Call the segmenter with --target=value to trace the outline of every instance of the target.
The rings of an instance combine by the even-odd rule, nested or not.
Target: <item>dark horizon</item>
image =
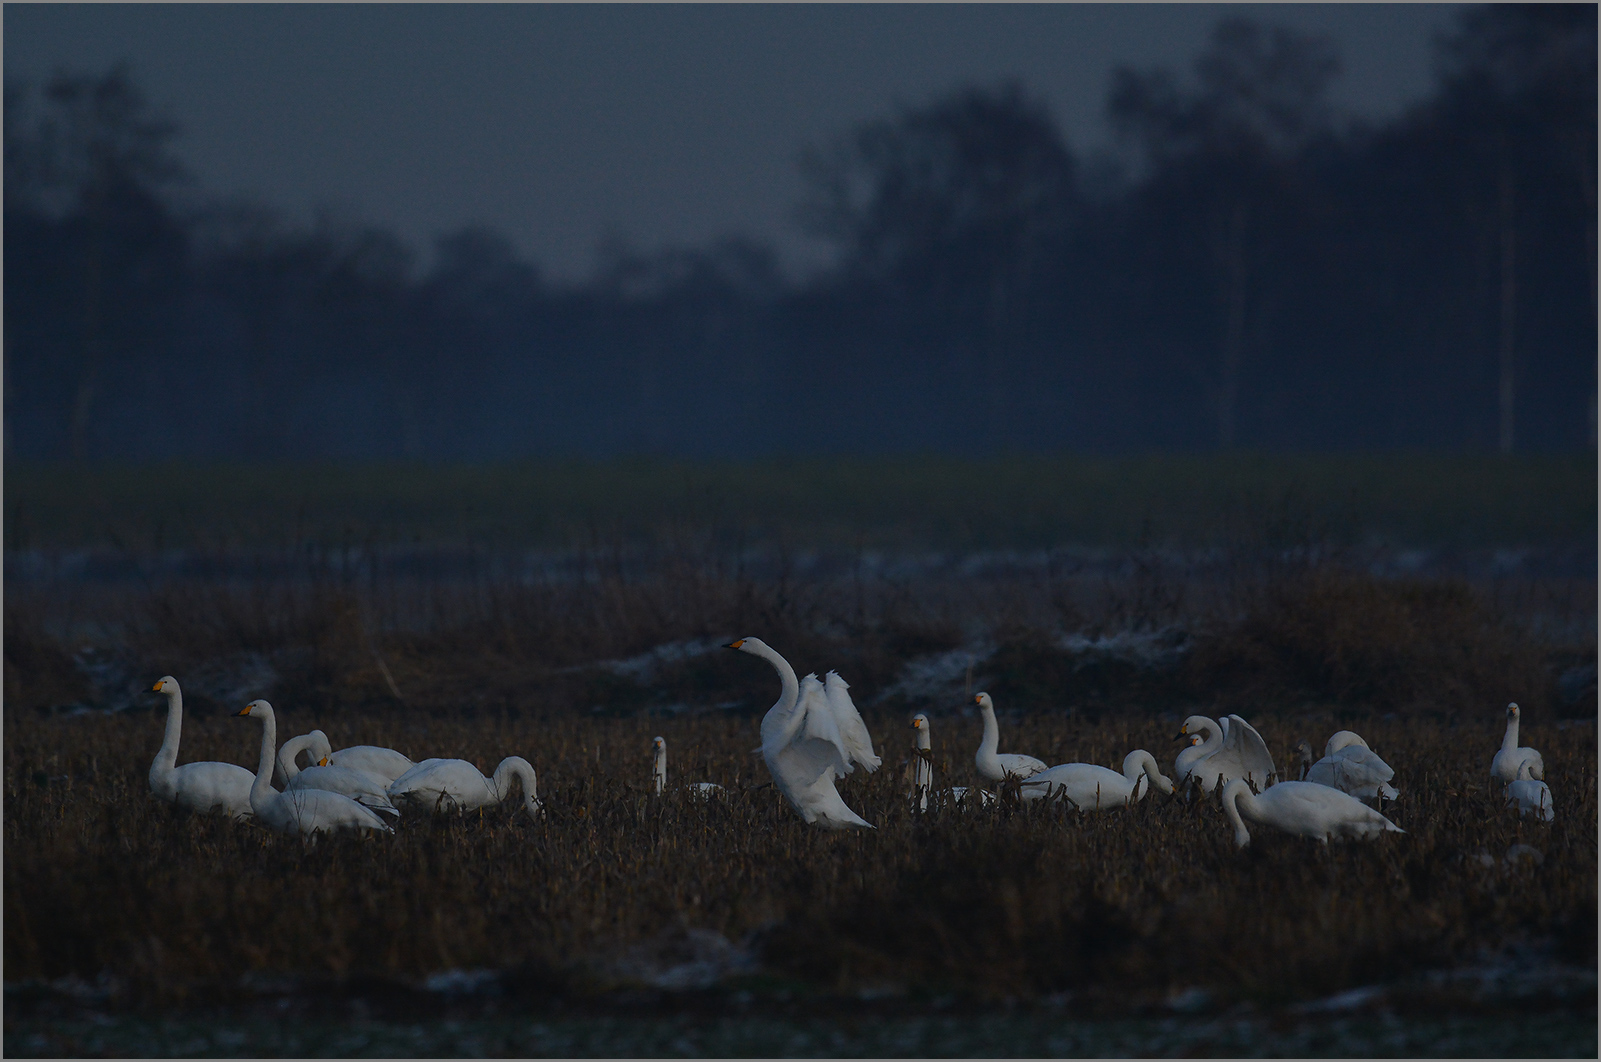
[[[1330,38],[1255,19],[1218,21],[1192,63],[1113,67],[1102,94],[1125,167],[1076,145],[1033,84],[1005,79],[959,85],[799,142],[797,219],[828,253],[826,267],[797,280],[774,241],[748,232],[646,253],[616,241],[586,281],[550,276],[502,229],[478,224],[439,236],[430,255],[390,229],[331,216],[307,225],[178,179],[186,161],[172,126],[133,74],[115,69],[6,88],[6,447],[14,458],[406,458],[462,460],[547,456],[1204,450],[1593,450],[1595,443],[1595,8],[1465,8],[1438,43],[1429,93],[1383,120],[1355,124],[1331,93],[1346,59]]]

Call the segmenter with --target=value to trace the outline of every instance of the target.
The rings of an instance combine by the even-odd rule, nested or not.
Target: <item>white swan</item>
[[[367,745],[353,746],[333,751],[325,733],[319,729],[302,736],[313,739],[307,743],[295,746],[295,751],[288,754],[291,760],[295,760],[301,750],[309,752],[313,764],[319,764],[325,757],[331,766],[351,768],[379,776],[387,785],[418,764],[394,749]],[[290,749],[292,742],[286,742],[279,754],[280,769],[286,782],[288,777],[282,766],[286,750]]]
[[[667,751],[664,737],[658,736],[653,740],[654,752],[653,779],[654,793],[658,796],[662,795],[667,785]],[[702,782],[689,785],[685,789],[692,795],[705,798],[722,791],[723,787],[714,783]]]
[[[1134,750],[1125,757],[1122,774],[1107,768],[1087,763],[1072,763],[1055,766],[1024,781],[1019,793],[1023,800],[1063,798],[1079,810],[1102,810],[1140,801],[1151,786],[1166,794],[1173,794],[1173,783],[1161,774],[1153,757],[1146,750]]]
[[[1190,778],[1197,778],[1204,792],[1211,792],[1222,782],[1248,778],[1261,790],[1272,784],[1275,767],[1261,735],[1239,715],[1229,715],[1225,726],[1207,717],[1190,716],[1182,726],[1177,738],[1182,739],[1194,733],[1205,732],[1206,740],[1199,746],[1184,750],[1175,762],[1177,784],[1182,785]]]
[[[328,760],[326,735],[317,730],[289,740],[278,751],[277,762],[286,779],[285,790],[317,789],[342,794],[380,813],[399,815],[387,792],[390,780],[366,771],[346,766],[334,766]],[[298,753],[304,749],[321,749],[320,753],[313,752],[315,763],[304,771],[297,764]]]
[[[850,703],[848,697],[834,700],[815,675],[807,675],[804,691],[787,661],[758,638],[746,637],[726,646],[765,659],[779,673],[782,695],[761,721],[761,752],[777,788],[806,823],[826,829],[870,829],[875,828],[847,806],[833,783],[852,771],[853,751],[842,735],[837,713]],[[872,758],[855,760],[871,772],[879,763],[868,740],[866,752]],[[860,752],[860,737],[867,733],[863,724],[853,745]],[[848,731],[861,723],[858,715],[853,723],[847,720]]]
[[[1520,712],[1519,706],[1515,703],[1509,703],[1507,710],[1507,725],[1501,749],[1493,757],[1491,771],[1493,777],[1504,782],[1512,782],[1518,780],[1521,766],[1528,763],[1530,779],[1543,780],[1543,759],[1538,751],[1528,747],[1518,747]]]
[[[247,769],[233,764],[216,761],[197,761],[178,767],[176,763],[181,734],[183,710],[181,689],[175,678],[166,675],[153,685],[152,691],[166,694],[168,705],[164,740],[151,765],[149,779],[151,791],[158,799],[204,813],[220,811],[237,820],[253,816],[250,794],[255,778]]]
[[[1252,794],[1245,780],[1236,778],[1227,782],[1222,793],[1223,808],[1234,827],[1236,844],[1243,848],[1251,842],[1241,815],[1255,823],[1326,843],[1331,838],[1370,839],[1388,831],[1405,832],[1381,814],[1352,797],[1335,789],[1312,782],[1296,781],[1281,782],[1256,795]]]
[[[1303,741],[1296,747],[1303,759],[1303,780],[1322,784],[1339,790],[1366,802],[1376,804],[1380,799],[1393,800],[1399,797],[1399,791],[1387,784],[1394,776],[1394,770],[1371,750],[1360,736],[1346,729],[1334,734],[1326,743],[1324,757],[1315,763],[1304,765],[1310,757],[1310,747]]]
[[[933,775],[930,726],[926,715],[919,713],[913,717],[910,727],[916,731],[914,757],[911,763],[910,779],[912,800],[920,811],[926,810],[933,785]]]
[[[1531,775],[1531,763],[1526,760],[1520,764],[1518,777],[1504,787],[1508,804],[1517,806],[1520,817],[1533,812],[1541,821],[1554,821],[1554,811],[1550,789],[1545,782],[1534,779]]]
[[[987,692],[979,692],[973,699],[982,711],[984,729],[982,741],[975,757],[975,763],[980,776],[991,782],[1002,782],[1009,776],[1021,779],[1029,778],[1047,769],[1047,765],[1036,757],[1020,754],[998,754],[998,728],[992,699]]]
[[[431,759],[419,764],[389,785],[388,794],[393,803],[399,807],[442,813],[465,811],[501,803],[511,795],[514,781],[520,784],[525,808],[530,816],[537,819],[544,813],[537,796],[537,777],[531,764],[520,756],[507,756],[497,767],[492,777],[487,778],[469,761],[458,759]]]
[[[262,725],[262,742],[259,766],[250,793],[251,805],[258,821],[277,832],[306,834],[341,829],[367,829],[393,833],[392,828],[374,812],[346,796],[320,789],[302,789],[277,793],[269,786],[275,759],[276,729],[274,713],[268,701],[256,699],[234,715],[259,719]]]

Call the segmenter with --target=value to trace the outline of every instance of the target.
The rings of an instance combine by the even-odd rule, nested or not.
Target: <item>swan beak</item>
[[[163,688],[163,683],[158,681],[151,688],[152,692],[161,692]]]
[[[1181,741],[1185,740],[1187,736],[1185,732],[1181,730],[1181,732],[1175,736],[1173,740],[1177,741]]]
[[[249,705],[247,705],[238,711],[232,714],[236,717],[241,717],[248,716],[251,714]]]
[[[726,645],[723,647],[731,649],[740,649],[744,643],[745,639],[740,639]]]
[[[318,764],[319,767],[323,767],[329,765],[329,757],[325,756],[326,757],[321,758]]]

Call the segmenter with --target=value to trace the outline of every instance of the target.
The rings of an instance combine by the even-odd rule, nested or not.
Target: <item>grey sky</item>
[[[125,58],[154,104],[185,130],[178,147],[203,192],[256,198],[302,219],[316,206],[392,228],[424,250],[439,232],[478,223],[503,232],[550,275],[573,277],[589,270],[599,240],[615,235],[644,250],[742,232],[775,241],[793,266],[816,261],[821,250],[794,231],[789,212],[801,189],[793,160],[798,150],[902,104],[919,104],[966,81],[988,84],[1012,76],[1049,102],[1075,150],[1089,152],[1107,144],[1102,112],[1109,72],[1119,63],[1185,69],[1218,18],[1236,13],[1333,37],[1345,65],[1333,95],[1348,112],[1377,118],[1392,114],[1430,90],[1433,34],[1450,24],[1456,5],[644,5],[4,5],[5,75],[37,80],[57,68],[95,72]]]

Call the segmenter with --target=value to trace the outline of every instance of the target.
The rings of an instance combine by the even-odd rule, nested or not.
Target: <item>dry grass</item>
[[[992,997],[1076,990],[1116,1007],[1196,984],[1228,997],[1275,1003],[1476,959],[1511,944],[1552,943],[1573,963],[1595,961],[1596,755],[1594,726],[1528,723],[1524,740],[1543,750],[1559,816],[1553,825],[1522,824],[1496,801],[1485,774],[1500,733],[1494,713],[1463,727],[1376,718],[1349,719],[1396,768],[1405,797],[1393,815],[1409,832],[1373,845],[1328,848],[1264,832],[1239,852],[1216,804],[1154,798],[1132,809],[1083,818],[1041,806],[916,815],[907,808],[896,769],[842,784],[850,801],[880,829],[868,835],[833,836],[804,827],[763,782],[753,719],[713,714],[679,720],[356,712],[317,721],[286,712],[291,731],[322,724],[336,743],[389,743],[414,755],[463,755],[486,769],[510,752],[535,762],[549,816],[538,824],[508,807],[458,821],[406,821],[395,838],[294,839],[173,811],[150,800],[144,774],[161,734],[157,715],[57,718],[12,711],[5,719],[5,960],[8,980],[112,971],[148,1002],[229,998],[247,971],[409,979],[453,967],[514,969],[529,990],[578,992],[604,984],[607,958],[676,924],[752,940],[768,970],[822,990],[893,988]],[[1138,745],[1170,758],[1172,723],[1149,718],[1077,724],[1056,713],[1009,727],[1007,744],[1057,760],[1113,762]],[[728,799],[707,804],[646,792],[650,738],[659,731],[669,739],[678,780],[712,779],[730,787]],[[255,729],[215,715],[187,724],[183,758],[250,759]],[[941,783],[968,782],[978,723],[956,716],[935,719]],[[869,714],[890,765],[911,746],[897,715]],[[1499,856],[1516,841],[1543,851],[1540,868],[1482,867],[1480,850]],[[1322,734],[1292,720],[1257,720],[1278,756],[1297,738]]]

